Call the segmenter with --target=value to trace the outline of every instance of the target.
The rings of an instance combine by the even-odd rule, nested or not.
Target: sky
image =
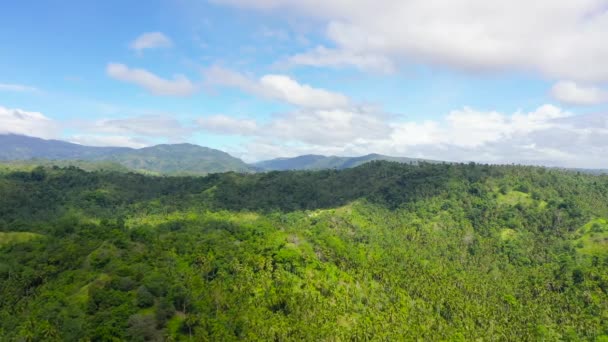
[[[187,142],[224,150],[249,162],[273,158],[312,154],[356,156],[371,153],[442,160],[608,169],[608,0],[513,0],[509,1],[461,0],[153,0],[145,1],[22,0],[0,3],[0,133],[15,133],[88,145],[142,147],[162,143]]]

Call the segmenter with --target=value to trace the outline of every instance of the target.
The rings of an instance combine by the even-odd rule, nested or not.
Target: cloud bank
[[[285,102],[294,105],[307,108],[332,108],[348,106],[350,101],[347,97],[341,94],[299,83],[295,80],[288,76],[284,75],[271,74],[265,75],[258,79],[252,79],[238,72],[228,69],[215,66],[205,70],[204,74],[208,84],[220,86],[237,88],[245,92],[253,95]]]
[[[59,126],[56,122],[39,112],[26,111],[21,109],[13,109],[0,106],[0,134],[12,133],[14,134],[29,135],[44,138],[52,138],[57,137],[59,130]]]
[[[556,83],[551,90],[551,95],[557,100],[564,104],[579,105],[596,105],[608,102],[608,91],[606,91],[597,87],[581,85],[571,81],[561,81]]]
[[[608,2],[604,0],[539,0],[535,1],[519,0],[492,2],[481,0],[458,1],[450,0],[359,0],[355,1],[333,0],[213,0],[217,3],[249,9],[294,13],[320,21],[325,25],[325,35],[334,47],[321,47],[293,56],[288,60],[297,64],[334,66],[348,64],[363,68],[384,69],[391,63],[407,63],[412,62],[435,65],[476,72],[513,70],[527,72],[531,71],[552,79],[565,79],[580,82],[608,82],[608,45],[604,42],[608,34]]]
[[[607,167],[605,157],[608,153],[608,117],[603,115],[574,115],[553,105],[544,105],[531,112],[517,112],[508,114],[492,111],[481,111],[467,107],[449,112],[440,119],[423,121],[391,120],[384,113],[365,110],[301,110],[277,115],[267,122],[257,122],[249,119],[240,120],[229,117],[214,117],[215,126],[205,120],[199,122],[202,130],[218,134],[233,134],[252,138],[243,148],[243,157],[249,160],[255,160],[312,153],[344,155],[359,155],[374,153],[452,161],[474,161],[492,163],[518,163],[555,166],[600,168]]]

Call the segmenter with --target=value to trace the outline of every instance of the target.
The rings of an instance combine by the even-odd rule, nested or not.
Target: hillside
[[[416,164],[422,161],[431,162],[426,160],[402,157],[393,157],[376,154],[364,155],[366,156],[354,157],[324,156],[320,155],[306,155],[289,158],[280,158],[258,162],[253,164],[254,166],[264,170],[286,171],[289,170],[302,170],[343,169],[355,167],[371,161],[391,161],[409,164]]]
[[[535,167],[447,164],[370,162],[358,167],[341,170],[270,172],[254,174],[223,173],[200,177],[156,177],[133,173],[87,172],[73,168],[44,168],[0,174],[0,340],[62,341],[67,340],[180,340],[203,341],[261,340],[289,341],[316,340],[455,340],[604,341],[608,335],[608,176],[596,176]]]

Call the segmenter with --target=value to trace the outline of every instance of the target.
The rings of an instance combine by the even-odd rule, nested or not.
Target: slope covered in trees
[[[129,340],[133,341],[326,340],[606,340],[608,333],[608,176],[594,176],[532,167],[423,164],[416,166],[385,162],[373,162],[353,169],[245,174],[228,173],[199,177],[154,177],[131,173],[87,172],[74,168],[38,168],[26,171],[0,170],[0,340]]]

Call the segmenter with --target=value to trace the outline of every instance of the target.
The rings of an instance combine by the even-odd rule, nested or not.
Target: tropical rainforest
[[[0,341],[330,341],[471,340],[608,341],[608,177],[534,167],[428,163],[414,165],[375,161],[354,168],[341,170],[271,172],[250,174],[230,172],[197,177],[162,177],[101,168],[86,171],[74,166],[0,167]]]

